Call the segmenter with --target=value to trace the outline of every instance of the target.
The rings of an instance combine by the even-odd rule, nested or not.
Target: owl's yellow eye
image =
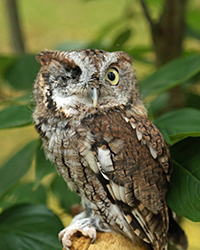
[[[117,70],[113,68],[109,68],[106,73],[106,80],[107,80],[109,81],[111,85],[117,85],[119,81],[119,74]]]

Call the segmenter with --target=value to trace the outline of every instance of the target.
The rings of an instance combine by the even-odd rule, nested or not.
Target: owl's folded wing
[[[124,213],[126,219],[136,234],[145,241],[154,245],[155,249],[165,245],[166,236],[168,228],[168,217],[167,206],[165,202],[165,195],[167,191],[168,183],[171,173],[171,166],[168,148],[162,136],[158,130],[147,117],[130,117],[124,116],[123,122],[119,120],[116,113],[111,122],[103,132],[103,136],[102,145],[98,144],[96,151],[96,156],[100,173],[99,177],[104,186],[110,200],[118,205]],[[121,126],[116,126],[119,121]]]

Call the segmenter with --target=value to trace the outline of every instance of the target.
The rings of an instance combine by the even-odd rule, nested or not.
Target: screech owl
[[[36,107],[33,115],[35,126],[42,139],[46,157],[55,163],[58,173],[62,175],[69,187],[81,196],[84,211],[73,219],[71,224],[58,234],[65,249],[71,245],[70,237],[78,231],[95,241],[96,231],[112,231],[122,233],[134,242],[143,241],[150,245],[155,250],[164,250],[168,249],[167,237],[182,249],[187,249],[187,241],[184,232],[172,218],[170,209],[166,205],[165,197],[169,184],[172,169],[170,159],[169,150],[160,132],[148,118],[146,110],[140,97],[135,73],[132,64],[131,56],[123,52],[109,52],[98,50],[87,50],[63,51],[43,51],[37,55],[37,60],[41,63],[42,67],[38,74],[34,87],[34,95]]]

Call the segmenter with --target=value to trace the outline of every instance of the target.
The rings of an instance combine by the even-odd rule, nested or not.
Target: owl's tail
[[[173,217],[171,209],[169,207],[169,225],[168,238],[169,242],[173,245],[175,245],[178,250],[186,250],[188,247],[188,240],[186,235],[184,231],[180,226],[175,220]]]

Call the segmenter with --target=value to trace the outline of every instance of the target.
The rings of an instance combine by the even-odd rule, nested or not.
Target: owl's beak
[[[94,108],[96,108],[98,101],[98,92],[97,88],[93,88],[92,91],[92,96],[93,104]]]

